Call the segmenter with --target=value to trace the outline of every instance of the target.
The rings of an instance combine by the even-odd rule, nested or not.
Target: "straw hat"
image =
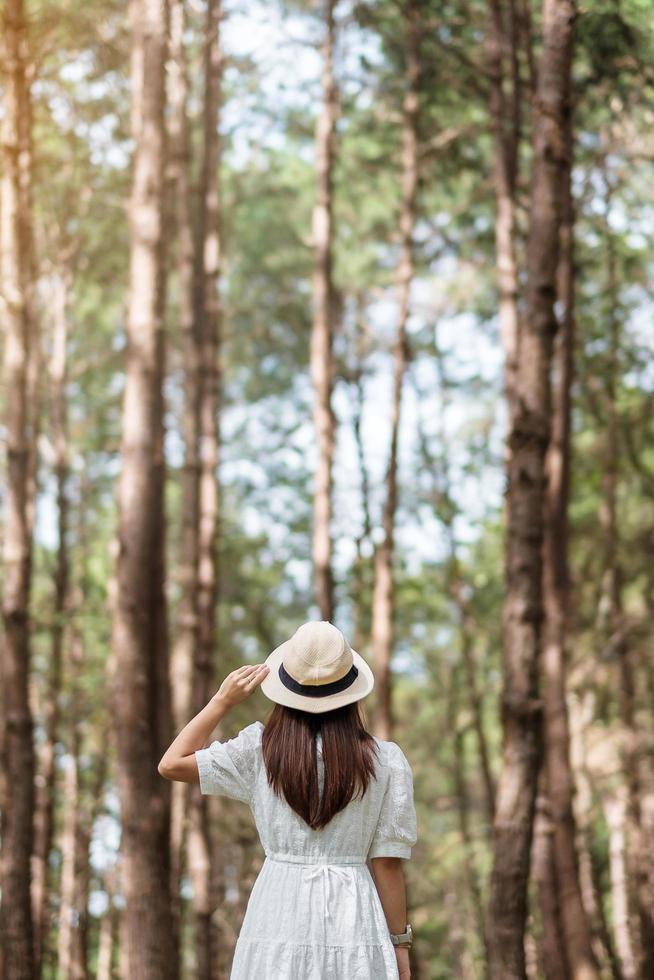
[[[352,649],[341,631],[329,621],[310,621],[301,625],[291,637],[275,649],[265,661],[270,670],[261,685],[262,692],[271,700],[279,704],[313,713],[322,713],[361,699],[369,694],[375,684],[371,669],[362,657]]]

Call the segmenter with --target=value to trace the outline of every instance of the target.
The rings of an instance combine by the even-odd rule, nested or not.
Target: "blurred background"
[[[226,979],[239,925],[263,856],[248,808],[160,778],[156,765],[171,740],[238,664],[260,661],[308,618],[333,620],[374,667],[377,684],[366,710],[374,733],[400,742],[413,767],[420,836],[408,873],[414,980],[650,980],[654,975],[654,564],[653,286],[654,28],[646,0],[472,0],[279,0],[84,0],[4,0],[1,47],[0,314],[3,323],[2,454],[1,975],[3,980]],[[213,737],[227,738],[270,709],[260,693],[229,715]]]

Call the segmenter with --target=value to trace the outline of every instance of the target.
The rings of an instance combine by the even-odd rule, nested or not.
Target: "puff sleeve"
[[[417,840],[417,823],[413,792],[413,777],[411,768],[401,749],[394,743],[388,743],[388,779],[376,828],[368,854],[368,858],[385,857],[411,858],[411,849]]]
[[[223,742],[216,740],[205,748],[196,750],[195,754],[199,777],[200,788],[202,795],[223,795],[249,804],[253,795],[260,757],[261,734],[263,729],[261,722],[256,722],[243,730],[233,739]]]

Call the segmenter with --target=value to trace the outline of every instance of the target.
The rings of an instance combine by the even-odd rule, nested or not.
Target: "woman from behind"
[[[398,745],[373,738],[364,726],[359,702],[373,689],[372,671],[331,622],[306,622],[261,665],[240,668],[227,677],[208,705],[180,733],[160,761],[159,772],[167,778],[200,783],[201,793],[223,795],[244,801],[251,807],[266,857],[251,894],[235,952],[230,980],[409,980],[409,948],[413,937],[406,920],[406,892],[401,861],[408,859],[417,836],[411,768]],[[259,687],[276,704],[266,724],[255,722],[230,741],[205,744],[214,728],[230,709]]]

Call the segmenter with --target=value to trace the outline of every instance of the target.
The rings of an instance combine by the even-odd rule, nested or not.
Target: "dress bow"
[[[308,881],[319,879],[323,880],[323,886],[325,893],[325,904],[328,917],[331,917],[331,911],[330,907],[334,897],[332,889],[332,883],[334,877],[343,884],[346,890],[351,897],[356,897],[356,886],[351,875],[344,867],[330,864],[321,864],[305,867],[303,870],[303,880]]]

